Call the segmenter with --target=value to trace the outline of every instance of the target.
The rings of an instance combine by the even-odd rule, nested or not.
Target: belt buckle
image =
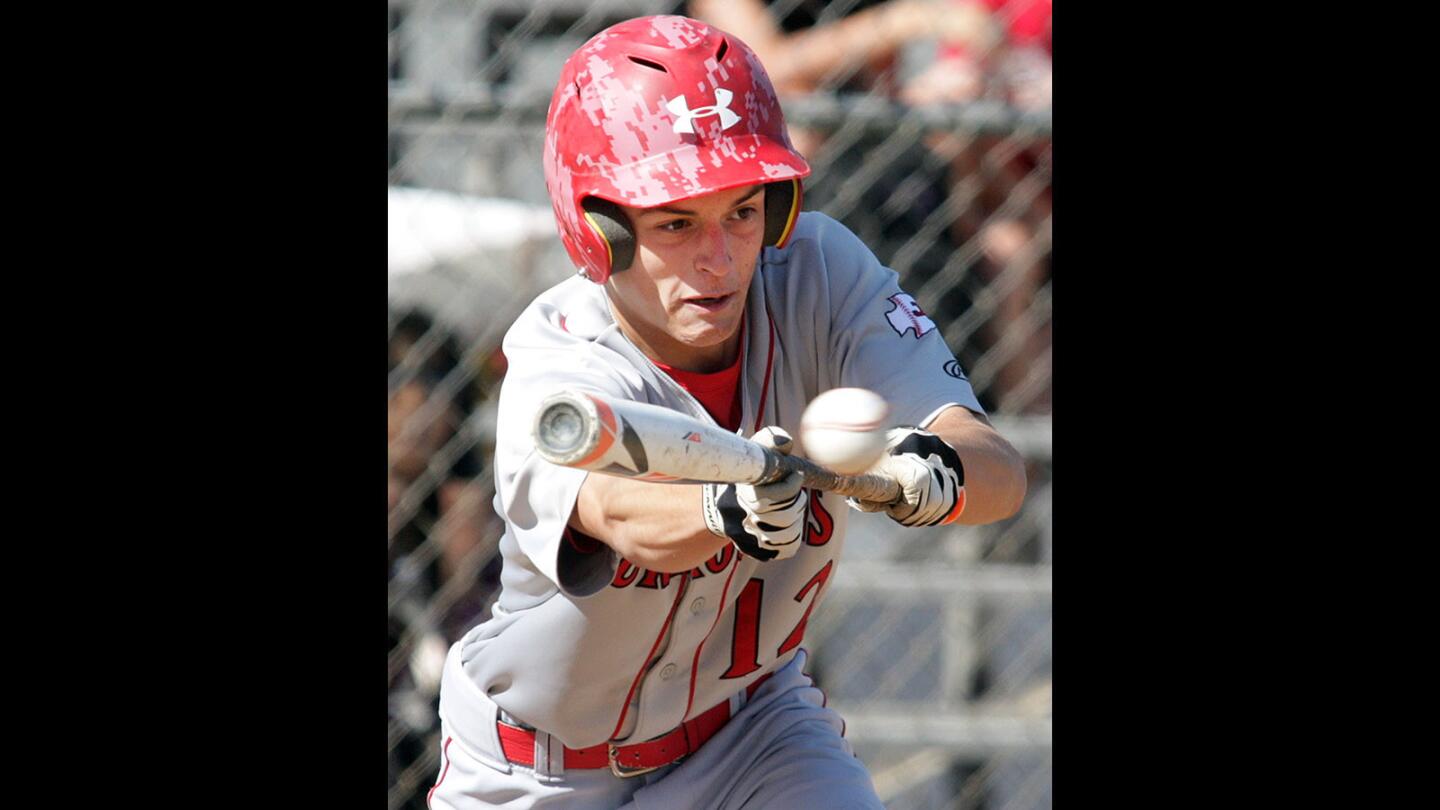
[[[622,778],[628,778],[645,774],[659,769],[665,765],[630,768],[619,763],[616,759],[618,748],[612,744],[606,742],[609,767],[613,774]]]

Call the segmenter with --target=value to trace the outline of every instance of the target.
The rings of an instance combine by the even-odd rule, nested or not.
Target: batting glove
[[[800,547],[809,493],[803,489],[803,475],[797,471],[779,480],[761,486],[713,483],[703,485],[703,510],[707,528],[717,536],[729,538],[743,553],[761,560],[785,559],[793,556]],[[793,446],[792,436],[779,427],[766,427],[756,434],[752,440],[788,456]]]
[[[902,500],[894,504],[848,499],[848,503],[857,510],[867,512],[886,511],[892,519],[905,526],[930,526],[947,524],[957,519],[965,507],[964,471],[962,463],[956,450],[938,436],[928,431],[912,427],[896,427],[887,432],[887,454],[867,473],[890,476],[899,483],[902,491]]]

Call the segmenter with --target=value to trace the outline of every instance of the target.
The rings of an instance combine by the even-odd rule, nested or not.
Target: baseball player
[[[548,112],[543,167],[563,243],[581,274],[541,294],[508,330],[503,346],[510,365],[498,402],[495,508],[504,519],[502,589],[491,617],[450,649],[441,687],[442,757],[431,808],[880,808],[869,776],[843,737],[843,723],[805,673],[804,632],[841,558],[848,510],[885,511],[900,527],[991,522],[1016,513],[1025,491],[1019,455],[992,428],[934,324],[854,234],[829,217],[800,211],[807,163],[791,146],[772,85],[750,48],[731,35],[686,17],[656,16],[621,22],[590,39],[565,64]],[[802,487],[798,474],[765,486],[648,483],[553,465],[537,456],[529,432],[540,400],[560,390],[585,391],[673,409],[789,452],[804,406],[820,392],[845,385],[883,392],[898,423],[878,470],[900,481],[905,497],[894,505],[855,502]]]

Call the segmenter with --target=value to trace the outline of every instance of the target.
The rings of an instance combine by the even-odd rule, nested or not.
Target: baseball
[[[889,406],[884,398],[869,390],[858,388],[836,388],[822,393],[809,403],[802,415],[800,430],[800,439],[806,458],[839,474],[857,474],[869,468],[885,450]]]

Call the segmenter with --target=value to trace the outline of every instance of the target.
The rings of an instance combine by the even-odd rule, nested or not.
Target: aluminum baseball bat
[[[869,501],[892,503],[900,500],[900,486],[889,477],[867,474],[843,475],[826,469],[804,458],[782,454],[743,437],[668,408],[583,392],[566,391],[550,395],[541,402],[532,429],[533,442],[542,458],[559,465],[647,481],[675,483],[769,483],[797,470],[802,473],[806,486]]]

